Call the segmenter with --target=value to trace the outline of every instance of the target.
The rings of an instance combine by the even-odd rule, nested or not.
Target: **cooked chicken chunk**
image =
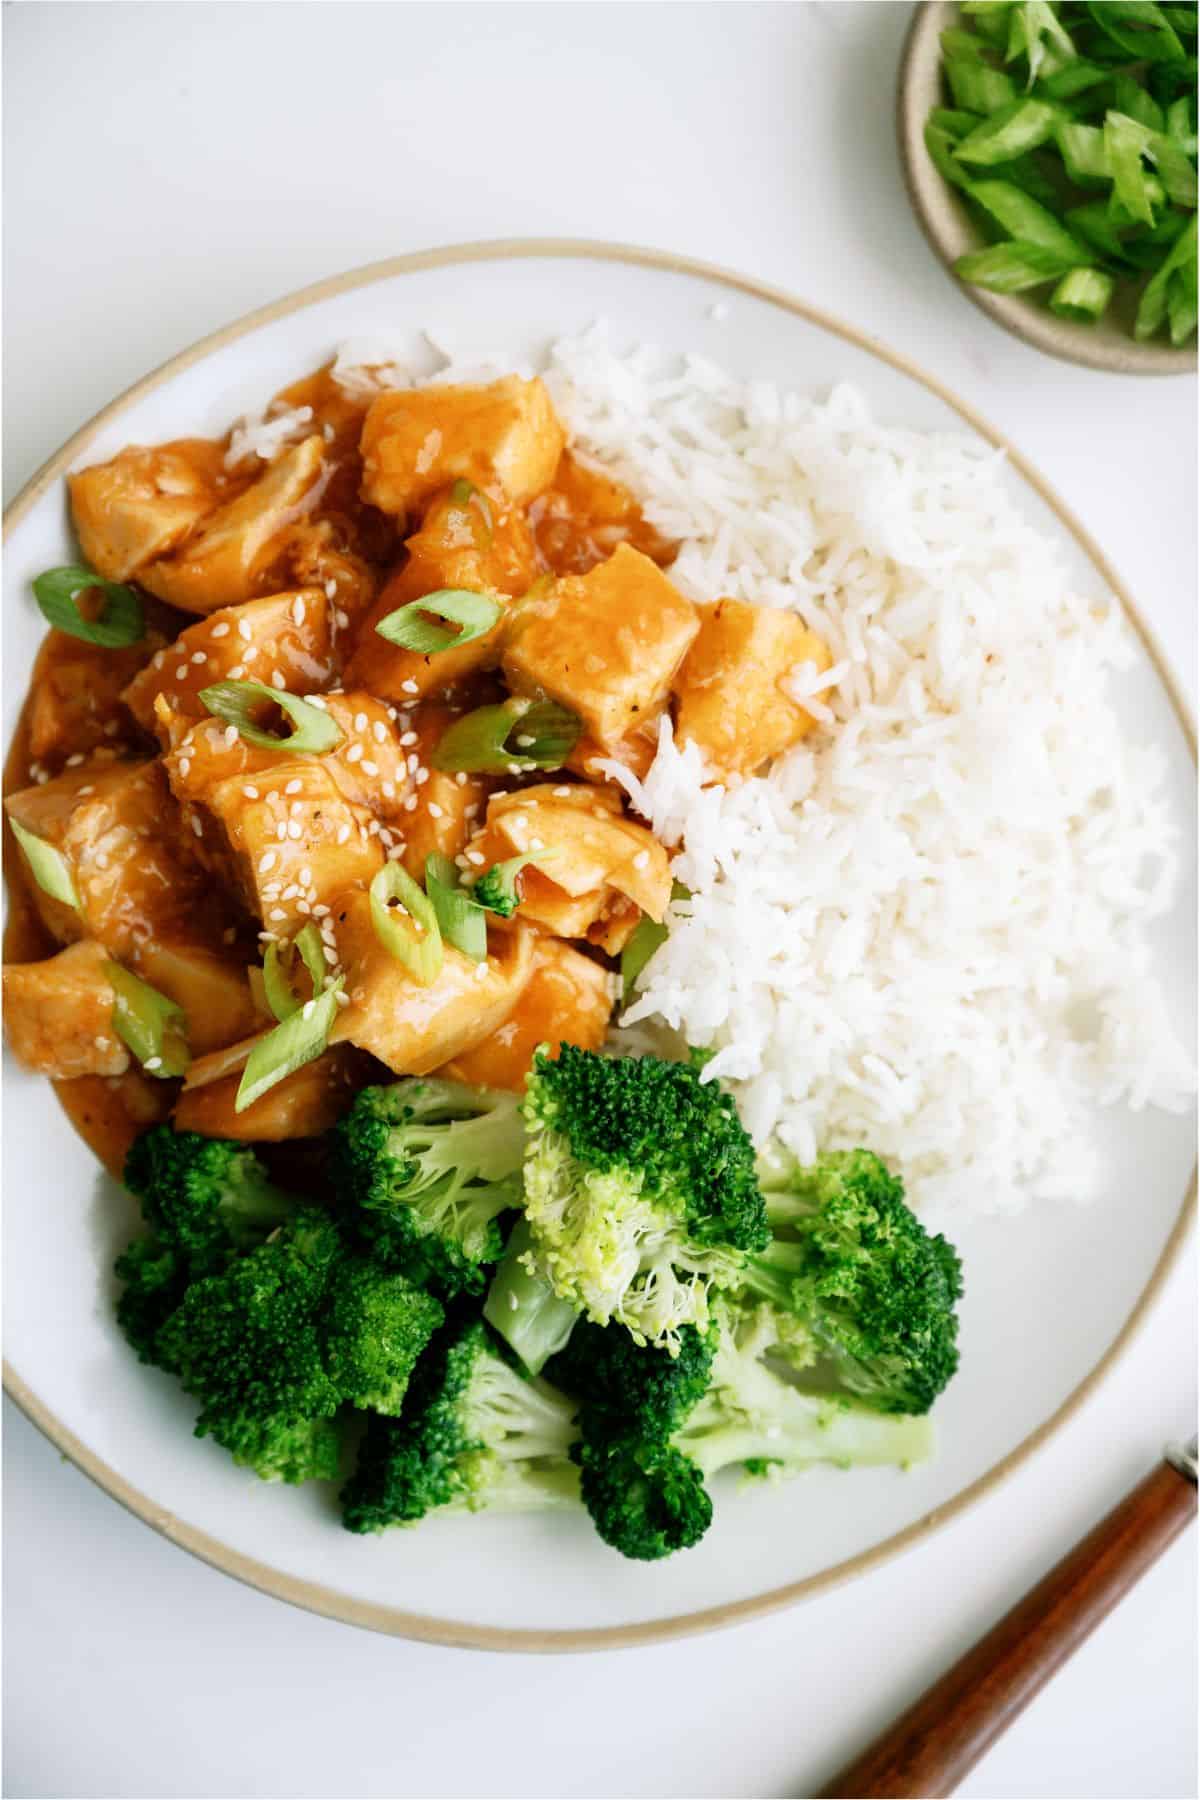
[[[562,456],[550,487],[533,502],[528,514],[538,548],[549,567],[559,574],[584,574],[611,555],[620,543],[628,543],[660,564],[668,559],[676,549],[646,522],[630,490],[604,470],[567,451]]]
[[[442,970],[434,982],[424,987],[382,945],[374,930],[367,894],[359,892],[344,896],[333,914],[338,961],[345,970],[350,1004],[338,1013],[330,1041],[347,1041],[372,1054],[399,1075],[426,1073],[483,1041],[509,1016],[530,978],[533,962],[533,934],[523,928],[493,934],[487,961],[477,964],[448,945]]]
[[[324,458],[324,439],[315,435],[287,450],[250,486],[210,515],[202,526],[175,554],[140,569],[139,580],[149,591],[185,611],[204,614],[252,599],[268,582],[272,567],[284,552],[286,532],[317,495]]]
[[[283,592],[219,610],[184,630],[173,643],[159,650],[127,687],[123,699],[145,730],[156,729],[155,699],[164,694],[172,711],[198,720],[209,716],[199,696],[202,689],[228,678],[244,678],[270,685],[277,674],[287,689],[298,694],[322,689],[333,676],[329,602],[323,592],[312,588]]]
[[[461,478],[486,487],[498,482],[514,503],[523,505],[551,483],[566,438],[542,381],[509,376],[487,385],[435,385],[383,393],[370,405],[360,441],[364,467],[363,496],[389,514],[406,516],[441,488]]]
[[[546,694],[580,716],[591,734],[603,744],[612,746],[652,716],[666,698],[672,681],[700,626],[695,606],[676,589],[649,558],[622,544],[611,557],[584,576],[562,578],[548,592],[531,594],[513,610],[501,665],[514,692]]]
[[[103,969],[109,954],[94,940],[78,942],[39,963],[5,965],[3,972],[5,1025],[10,1045],[18,1059],[35,1072],[61,1081],[86,1075],[117,1076],[129,1067],[129,1054],[112,1027],[113,989]]]
[[[122,699],[123,690],[163,644],[162,634],[150,630],[139,644],[122,649],[93,645],[60,631],[50,631],[36,665],[27,704],[28,742],[31,761],[53,772],[71,755],[84,755],[102,745],[127,745],[138,735]]]
[[[251,993],[245,961],[230,952],[177,930],[172,936],[157,938],[143,947],[138,958],[138,974],[182,1008],[187,1021],[186,1032],[192,1055],[201,1055],[234,1043],[251,1033],[262,1022]]]
[[[451,646],[435,655],[424,655],[398,647],[379,635],[376,628],[391,612],[439,589],[461,589],[486,594],[503,606],[507,597],[526,592],[539,571],[533,538],[522,514],[503,499],[476,491],[462,499],[449,490],[431,504],[420,530],[407,540],[407,559],[389,578],[359,632],[346,680],[407,705],[416,697],[443,689],[476,669],[496,666],[505,619],[461,649]]]
[[[141,947],[193,913],[203,887],[203,876],[182,850],[182,824],[159,761],[84,764],[43,785],[10,796],[6,802],[8,813],[28,830],[60,850],[71,873],[80,904],[78,913],[34,887],[32,895],[48,928],[64,943],[84,935],[98,939],[118,961],[135,957]],[[218,930],[227,917],[222,900],[207,900],[207,914]]]
[[[779,682],[798,664],[812,661],[820,672],[830,668],[831,658],[826,644],[793,614],[726,598],[701,608],[701,629],[676,679],[678,739],[699,745],[715,774],[748,774],[795,743],[813,728],[814,718],[786,694]]]
[[[598,1049],[606,1037],[613,1003],[612,980],[601,965],[561,942],[544,939],[536,949],[532,975],[509,1018],[474,1049],[463,1052],[438,1073],[469,1084],[522,1090],[538,1045],[549,1044],[554,1056],[564,1042],[586,1049]]]
[[[72,515],[86,565],[111,581],[125,581],[147,564],[170,553],[217,506],[220,495],[221,451],[218,445],[195,441],[153,448],[128,447],[107,463],[92,466],[68,478]]]

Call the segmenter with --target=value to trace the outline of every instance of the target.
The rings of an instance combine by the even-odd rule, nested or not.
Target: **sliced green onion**
[[[946,108],[934,108],[929,115],[929,122],[944,132],[956,142],[966,136],[978,123],[977,117],[970,112]]]
[[[1082,58],[1076,58],[1052,74],[1041,76],[1038,83],[1038,91],[1050,100],[1059,101],[1070,100],[1085,92],[1089,92],[1111,80],[1111,72],[1101,65]]]
[[[1124,246],[1104,201],[1096,201],[1068,211],[1065,216],[1074,234],[1102,255],[1120,260],[1125,258]]]
[[[451,859],[435,852],[426,857],[425,872],[426,893],[433,906],[442,938],[475,962],[482,962],[487,957],[487,928],[485,911],[470,892],[460,885],[457,869]]]
[[[261,973],[267,1005],[276,1019],[282,1022],[299,1010],[303,1003],[294,990],[291,977],[291,966],[298,954],[309,975],[313,996],[319,995],[325,986],[327,971],[320,935],[316,925],[310,922],[304,926],[291,943],[282,948],[275,942],[268,944]]]
[[[1012,0],[963,0],[960,10],[962,14],[972,20],[981,37],[995,47],[1003,47],[1007,41],[1008,21]]]
[[[113,989],[112,1026],[117,1035],[137,1059],[145,1072],[163,1080],[182,1076],[191,1060],[184,1012],[178,1005],[114,961],[105,961],[103,969]]]
[[[1168,317],[1170,295],[1169,286],[1173,277],[1183,277],[1183,297],[1178,307],[1178,315],[1181,320],[1187,316],[1189,296],[1195,293],[1197,258],[1197,220],[1194,214],[1143,291],[1135,321],[1134,335],[1140,342],[1153,336]]]
[[[972,186],[969,172],[954,159],[953,151],[956,140],[950,133],[935,124],[931,118],[924,126],[924,142],[931,160],[945,180],[965,192]]]
[[[235,727],[245,742],[259,748],[306,754],[322,754],[342,742],[343,732],[329,713],[290,693],[255,681],[238,679],[221,681],[200,691],[199,698],[210,713]],[[282,736],[269,732],[253,722],[267,703],[278,706],[296,728],[290,734]]]
[[[1194,163],[1195,150],[1190,154],[1166,133],[1152,132],[1145,151],[1154,163],[1167,197],[1176,205],[1193,211],[1197,206],[1197,175]]]
[[[637,981],[647,963],[668,936],[669,928],[666,922],[659,923],[644,915],[621,952],[620,970],[623,984],[623,998],[626,1003],[631,999]],[[676,880],[672,886],[671,903],[691,898],[691,890]]]
[[[993,245],[982,251],[970,253],[958,259],[954,265],[955,272],[962,279],[1001,293],[1014,293],[1058,279],[1073,266],[1056,253],[1036,244],[1014,240]]]
[[[1144,177],[1144,196],[1151,210],[1152,218],[1150,223],[1130,213],[1118,196],[1114,188],[1110,193],[1107,205],[1110,218],[1118,228],[1136,226],[1142,238],[1153,232],[1162,221],[1159,215],[1166,202],[1165,191],[1155,174],[1146,173]]]
[[[1080,185],[1106,183],[1112,179],[1111,164],[1102,129],[1094,126],[1064,120],[1056,126],[1054,137],[1068,174],[1072,180]]]
[[[1147,146],[1150,136],[1145,127],[1126,115],[1111,111],[1106,114],[1103,130],[1104,142],[1112,174],[1114,195],[1132,219],[1139,219],[1150,225],[1154,222],[1154,211],[1146,183],[1146,172],[1142,163],[1142,155]]]
[[[85,567],[68,565],[48,570],[33,579],[32,588],[39,608],[50,625],[72,636],[99,647],[110,648],[128,647],[144,636],[144,616],[140,598],[131,587],[104,579]],[[78,595],[89,590],[97,590],[105,595],[105,604],[98,618],[90,621],[82,615],[77,605]]]
[[[401,962],[421,985],[428,986],[435,980],[443,967],[444,953],[438,918],[433,903],[398,863],[388,862],[378,872],[368,888],[371,918],[377,938],[387,952]]]
[[[464,589],[443,589],[431,593],[394,610],[376,625],[375,631],[389,642],[418,654],[431,655],[453,648],[459,648],[490,632],[501,617],[502,608],[496,601],[483,594]],[[456,633],[435,622],[435,617],[458,623],[462,629]]]
[[[1092,260],[1092,253],[1080,244],[1052,213],[1013,184],[997,179],[984,179],[971,184],[967,191],[972,199],[993,217],[1010,237],[1038,244],[1081,266]]]
[[[949,54],[945,60],[946,77],[956,106],[969,113],[985,117],[1010,104],[1016,99],[1016,90],[1010,76],[982,62],[959,54]]]
[[[1138,0],[1090,0],[1086,11],[1102,32],[1131,57],[1147,62],[1183,60],[1184,48],[1162,9],[1157,5]]]
[[[255,1045],[247,1061],[235,1099],[235,1112],[240,1113],[253,1104],[278,1083],[323,1053],[337,1012],[337,998],[344,985],[344,977],[338,977],[320,995],[304,1003],[297,1012],[280,1023]]]
[[[1198,309],[1197,288],[1194,273],[1189,283],[1177,273],[1168,283],[1168,314],[1171,342],[1177,348],[1189,341],[1197,326]]]
[[[1027,58],[1030,86],[1053,55],[1057,51],[1056,69],[1066,59],[1074,58],[1075,50],[1070,37],[1046,0],[1024,0],[1010,9],[1010,25],[1004,61],[1010,62],[1023,55]]]
[[[1113,103],[1116,111],[1133,119],[1151,131],[1160,132],[1165,131],[1165,118],[1162,110],[1149,92],[1126,70],[1118,70],[1113,76]]]
[[[1197,155],[1197,133],[1194,103],[1186,94],[1168,104],[1166,113],[1165,128],[1167,135],[1191,156]]]
[[[982,167],[1011,159],[1037,147],[1049,139],[1061,118],[1061,111],[1050,103],[1032,98],[1020,98],[995,112],[958,144],[955,153],[960,160]]]
[[[1050,308],[1058,316],[1080,323],[1092,323],[1103,315],[1112,297],[1114,282],[1111,276],[1101,271],[1088,268],[1081,268],[1072,271],[1062,279],[1050,297]]]
[[[37,885],[49,896],[78,911],[79,899],[69,865],[60,851],[10,817],[9,822],[17,841],[25,856]]]
[[[430,759],[435,768],[449,772],[501,773],[560,768],[572,751],[582,730],[579,717],[553,702],[513,697],[502,703],[476,709],[455,721],[441,737]]]

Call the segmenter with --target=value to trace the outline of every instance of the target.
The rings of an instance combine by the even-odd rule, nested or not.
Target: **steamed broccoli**
[[[527,1220],[522,1216],[513,1227],[502,1259],[495,1272],[483,1306],[483,1317],[515,1353],[525,1370],[534,1375],[540,1374],[547,1360],[567,1343],[580,1315],[577,1305],[556,1295],[549,1283],[527,1266],[534,1242]]]
[[[201,1406],[195,1434],[209,1435],[263,1478],[293,1482],[337,1475],[340,1452],[339,1411],[346,1404],[392,1412],[399,1410],[412,1369],[443,1316],[441,1305],[398,1274],[375,1266],[346,1250],[334,1219],[318,1208],[300,1209],[264,1243],[245,1253],[231,1253],[220,1271],[181,1278],[178,1261],[158,1289],[154,1284],[162,1255],[152,1239],[131,1247],[117,1266],[133,1283],[119,1303],[131,1313],[137,1334],[123,1321],[144,1357],[175,1373]],[[176,1303],[161,1317],[160,1290]]]
[[[525,1109],[528,1137],[524,1174],[526,1213],[534,1239],[528,1266],[599,1324],[614,1319],[641,1340],[675,1351],[684,1324],[705,1324],[710,1286],[729,1286],[738,1279],[747,1254],[767,1248],[770,1238],[763,1201],[756,1184],[753,1149],[729,1096],[689,1066],[648,1057],[609,1057],[563,1044],[558,1061],[539,1051],[528,1081]]]
[[[768,1306],[748,1307],[722,1295],[705,1334],[683,1327],[678,1357],[634,1344],[627,1333],[583,1323],[552,1365],[552,1376],[579,1399],[580,1443],[572,1453],[581,1466],[581,1495],[601,1539],[629,1558],[655,1560],[700,1541],[713,1516],[706,1478],[734,1464],[750,1472],[796,1471],[821,1461],[840,1464],[911,1463],[930,1453],[931,1431],[923,1419],[886,1417],[840,1398],[805,1395],[771,1369],[763,1357],[778,1346],[775,1315]]]
[[[401,1420],[370,1419],[354,1475],[341,1491],[345,1527],[361,1534],[416,1522],[432,1511],[548,1505],[578,1497],[578,1476],[567,1455],[574,1435],[574,1407],[547,1382],[521,1377],[497,1354],[481,1321],[467,1318],[448,1323],[417,1367]]]
[[[793,1169],[783,1187],[765,1196],[775,1237],[767,1256],[751,1259],[742,1280],[747,1292],[768,1302],[790,1324],[781,1326],[780,1350],[797,1368],[816,1362],[843,1390],[884,1412],[925,1413],[953,1375],[958,1363],[956,1303],[962,1293],[961,1264],[953,1247],[941,1236],[931,1237],[904,1201],[904,1187],[874,1154],[862,1149],[828,1155],[811,1168]]]
[[[133,1241],[114,1263],[114,1273],[123,1285],[116,1307],[117,1319],[125,1336],[142,1361],[161,1365],[162,1358],[157,1348],[157,1336],[162,1326],[181,1301],[190,1278],[187,1261],[176,1249],[151,1235]]]
[[[124,1168],[124,1183],[140,1202],[145,1220],[162,1240],[183,1254],[192,1265],[219,1259],[225,1252],[255,1245],[292,1213],[294,1202],[271,1183],[259,1157],[246,1144],[179,1131],[163,1123],[142,1133],[131,1146]]]
[[[517,1096],[440,1079],[405,1079],[391,1086],[365,1088],[333,1133],[332,1179],[346,1205],[356,1210],[356,1221],[377,1252],[422,1281],[430,1280],[446,1294],[483,1291],[489,1265],[499,1260],[504,1243],[497,1216],[520,1203],[524,1130]]]

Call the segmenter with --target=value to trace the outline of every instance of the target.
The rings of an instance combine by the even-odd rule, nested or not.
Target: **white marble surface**
[[[911,354],[1008,431],[1080,514],[1130,583],[1194,700],[1196,476],[1194,380],[1128,381],[1049,362],[1001,333],[961,297],[931,257],[906,206],[890,125],[895,73],[907,4],[364,5],[23,4],[5,9],[6,493],[9,497],[69,432],[115,392],[197,336],[305,282],[406,249],[481,237],[570,234],[656,245],[726,263],[795,290]],[[1192,1429],[1195,1395],[1195,1263],[1191,1247],[1144,1329],[1105,1387],[1015,1481],[920,1548],[854,1585],[721,1637],[587,1658],[512,1659],[391,1642],[289,1610],[233,1583],[165,1544],[87,1483],[9,1407],[6,1415],[5,1790],[11,1796],[778,1796],[807,1794],[977,1635],[1149,1465],[1165,1436]],[[1172,1551],[980,1765],[961,1791],[972,1796],[1195,1796],[1196,1534]]]

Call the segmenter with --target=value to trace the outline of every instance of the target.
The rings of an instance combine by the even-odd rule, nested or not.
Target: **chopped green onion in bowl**
[[[198,697],[211,714],[234,726],[244,741],[258,748],[305,754],[319,754],[329,751],[342,741],[343,732],[329,713],[290,693],[253,680],[227,679],[201,690]],[[292,732],[283,735],[271,732],[256,722],[267,705],[277,706],[293,724]]]
[[[960,279],[997,294],[1037,293],[1055,316],[1088,330],[1108,314],[1139,343],[1166,337],[1179,349],[1196,341],[1197,78],[1197,6],[1067,0],[962,0],[958,25],[939,34],[946,101],[927,112],[923,138],[929,159],[946,184],[956,189],[986,242],[953,262]]]

